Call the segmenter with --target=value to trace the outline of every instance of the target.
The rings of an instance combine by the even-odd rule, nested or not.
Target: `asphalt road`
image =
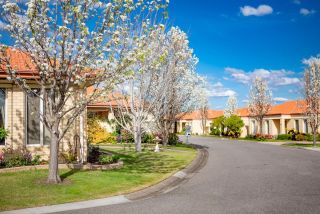
[[[208,147],[209,157],[207,164],[195,175],[189,180],[171,192],[150,198],[123,204],[65,212],[79,214],[89,213],[100,214],[124,214],[128,213],[139,214],[169,214],[174,213],[178,214],[197,213],[201,214],[206,213],[252,213],[256,214],[261,213],[320,213],[320,153],[318,152],[292,148],[284,148],[279,146],[221,140],[205,137],[192,137],[191,142],[197,144],[203,145]]]

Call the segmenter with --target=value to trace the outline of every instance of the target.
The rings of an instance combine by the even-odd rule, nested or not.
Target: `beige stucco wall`
[[[269,116],[266,116],[263,123],[263,134],[269,134],[275,136],[287,133],[287,130],[292,129],[296,129],[295,120],[299,120],[299,132],[305,133],[305,125],[304,120],[306,120],[305,115],[273,115]],[[250,134],[255,134],[255,130],[257,133],[259,129],[259,124],[255,119],[247,117],[241,117],[244,123],[244,127],[242,129],[241,137],[244,137]],[[202,129],[201,120],[179,120],[177,123],[177,131],[180,133],[185,125],[191,125],[192,129],[192,134],[202,134]],[[207,128],[210,133],[210,124],[213,120],[207,120]],[[308,133],[311,133],[311,128],[308,124]],[[269,121],[269,131],[267,128],[266,121]],[[320,127],[318,131],[320,133]]]
[[[12,148],[16,149],[20,148],[24,148],[31,152],[33,156],[34,155],[40,155],[44,159],[48,159],[49,153],[49,145],[42,145],[38,144],[34,145],[27,145],[26,140],[26,99],[25,93],[21,89],[16,86],[12,84],[0,84],[0,88],[6,88],[6,93],[5,126],[9,131],[9,135],[5,141],[5,145],[0,145],[0,149],[8,148]],[[74,122],[66,134],[62,141],[60,145],[60,152],[66,152],[69,148],[68,144],[74,145],[75,139],[74,135],[78,135],[77,141],[80,140],[83,148],[82,149],[83,159],[86,160],[87,153],[86,130],[85,123],[86,125],[86,112],[83,112],[81,117],[82,125],[80,125],[80,117]],[[69,103],[74,102],[74,100],[70,100]],[[67,120],[63,121],[65,126],[66,121]]]
[[[178,121],[177,122],[177,132],[182,132],[183,128],[187,125],[191,126],[191,130],[192,134],[197,135],[203,135],[202,120],[180,120]],[[209,134],[210,132],[210,128],[212,121],[213,120],[207,120],[206,123],[205,130],[205,134]]]

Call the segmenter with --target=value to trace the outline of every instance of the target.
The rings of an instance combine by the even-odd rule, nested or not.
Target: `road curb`
[[[206,148],[201,146],[195,145],[193,145],[197,148],[198,152],[197,157],[184,169],[175,173],[175,174],[164,180],[159,183],[141,190],[125,195],[126,198],[132,201],[148,198],[155,196],[160,194],[167,193],[175,189],[182,183],[193,176],[196,173],[206,164],[209,154]]]

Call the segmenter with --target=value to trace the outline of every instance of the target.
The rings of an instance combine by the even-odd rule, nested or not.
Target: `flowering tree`
[[[308,118],[308,122],[312,130],[313,134],[313,146],[317,145],[316,144],[316,139],[317,131],[319,127],[320,123],[320,58],[315,58],[313,57],[309,59],[304,61],[304,63],[308,66],[304,73],[304,86],[305,108],[305,112]]]
[[[27,94],[35,96],[42,100],[45,106],[45,112],[40,112],[40,117],[51,134],[48,183],[59,183],[61,180],[58,174],[58,162],[59,144],[69,128],[83,111],[89,103],[106,90],[110,90],[114,85],[125,76],[129,75],[126,69],[131,64],[137,51],[129,44],[140,35],[131,34],[135,23],[139,23],[148,12],[163,8],[159,1],[146,2],[141,0],[136,2],[129,0],[113,0],[109,1],[87,0],[66,0],[62,1],[31,0],[25,5],[20,1],[0,0],[1,18],[6,25],[6,29],[19,52],[29,57],[34,67],[37,72],[32,81],[23,78],[13,66],[5,46],[1,46],[1,68],[7,72],[10,79],[20,86]],[[96,90],[88,96],[85,92],[88,85],[94,85]],[[31,89],[36,84],[41,93],[36,93]],[[101,85],[103,85],[104,90],[97,90]]]
[[[194,55],[192,50],[189,46],[189,42],[186,34],[178,28],[173,27],[167,32],[165,45],[166,49],[166,54],[164,58],[165,62],[165,66],[162,67],[162,74],[160,74],[166,78],[158,86],[158,90],[162,90],[165,93],[155,107],[153,114],[157,122],[157,126],[163,137],[163,143],[165,146],[168,142],[169,133],[172,129],[175,122],[186,113],[199,108],[199,104],[203,97],[204,93],[205,80],[195,72],[195,70],[198,60]]]
[[[263,120],[265,116],[269,111],[271,109],[272,103],[272,94],[270,90],[269,90],[266,82],[260,78],[256,78],[253,83],[254,84],[250,87],[249,98],[249,104],[248,108],[250,116],[256,119],[259,125],[259,131],[262,135]]]
[[[132,76],[122,83],[117,85],[110,99],[118,104],[115,110],[114,106],[110,105],[111,112],[115,115],[115,121],[123,128],[131,133],[134,137],[135,147],[137,152],[141,152],[141,137],[144,132],[152,129],[152,120],[151,115],[156,105],[161,99],[165,92],[159,87],[166,77],[161,74],[161,70],[164,64],[165,50],[164,42],[165,36],[164,26],[162,24],[155,26],[149,31],[145,29],[143,32],[144,36],[137,42],[136,46],[143,47],[139,49],[138,57],[136,59],[128,69],[133,73]]]
[[[235,114],[237,109],[237,99],[233,94],[231,97],[230,95],[227,101],[226,107],[224,113],[225,117],[230,117],[230,116]]]

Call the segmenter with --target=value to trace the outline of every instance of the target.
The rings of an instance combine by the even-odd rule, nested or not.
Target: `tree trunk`
[[[58,142],[59,136],[58,129],[58,125],[59,124],[55,125],[54,131],[51,135],[50,153],[49,168],[49,172],[48,176],[47,183],[54,184],[60,183],[61,181],[58,170],[58,160],[59,140]]]
[[[139,125],[138,124],[135,128],[134,134],[135,148],[136,152],[141,152],[142,148],[141,147],[141,126]]]
[[[262,133],[263,135],[263,119],[261,119],[260,122],[260,131],[259,129],[261,135]]]
[[[162,142],[163,146],[167,146],[169,142],[169,134],[170,130],[168,129],[170,129],[167,123],[168,122],[164,122],[164,126],[163,133],[162,132],[163,137]]]
[[[317,131],[315,128],[313,131],[313,147],[317,146],[316,145],[316,139]]]
[[[168,131],[169,130],[165,129],[162,134],[163,135],[163,139],[162,140],[163,146],[167,146],[168,145],[169,137]]]

